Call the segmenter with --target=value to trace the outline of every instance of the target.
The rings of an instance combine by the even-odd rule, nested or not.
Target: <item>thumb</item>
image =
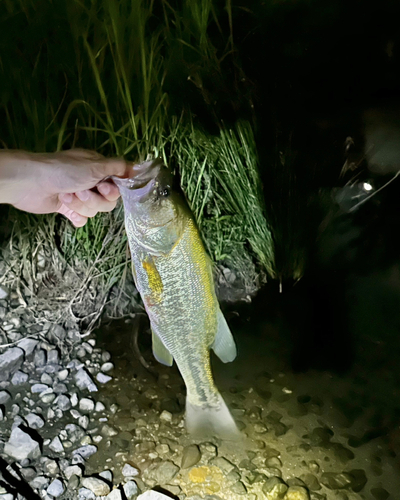
[[[93,170],[93,174],[99,181],[108,176],[114,175],[117,176],[124,176],[126,172],[127,168],[127,162],[122,158],[112,158],[108,159],[106,158],[97,162],[92,166]]]

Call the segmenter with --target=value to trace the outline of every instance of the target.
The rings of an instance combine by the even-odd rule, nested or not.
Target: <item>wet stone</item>
[[[86,389],[90,391],[88,392],[97,392],[97,387],[93,381],[91,377],[83,368],[79,369],[75,375],[75,381],[77,386],[81,389]]]
[[[71,407],[71,403],[69,397],[63,394],[62,394],[57,397],[56,405],[57,403],[58,408],[62,410],[62,411],[66,411],[70,409]]]
[[[20,469],[20,473],[22,477],[23,477],[25,481],[29,482],[33,480],[36,477],[37,473],[36,469],[32,467],[25,467]]]
[[[81,479],[81,485],[86,488],[90,490],[97,496],[104,496],[110,493],[110,488],[108,484],[103,480],[95,477],[85,477]]]
[[[199,462],[201,458],[201,455],[199,447],[197,445],[193,444],[193,445],[186,446],[183,451],[182,457],[181,468],[184,469],[189,468],[193,466]]]
[[[82,466],[77,465],[73,465],[65,468],[64,473],[65,477],[69,480],[73,475],[78,476],[82,476],[83,470],[82,471]]]
[[[105,437],[112,437],[117,435],[118,433],[118,431],[113,427],[107,424],[104,424],[101,430],[101,434]]]
[[[128,481],[123,485],[123,489],[127,500],[133,500],[134,498],[138,493],[138,488],[137,484],[133,481]]]
[[[27,374],[22,371],[18,370],[13,375],[11,379],[11,383],[16,386],[21,385],[27,382],[29,377],[28,378],[28,374]]]
[[[69,479],[67,484],[68,490],[75,490],[78,488],[79,484],[79,477],[76,475],[72,475]]]
[[[56,453],[59,453],[64,451],[64,448],[59,437],[57,435],[51,442],[49,446],[50,449]]]
[[[312,474],[308,473],[301,476],[300,477],[310,491],[317,491],[321,489],[321,486],[316,476]]]
[[[9,379],[10,375],[14,374],[21,366],[23,362],[24,358],[24,351],[18,347],[7,349],[6,353],[0,354],[0,381],[4,381]]]
[[[212,459],[210,463],[215,466],[219,468],[224,472],[227,474],[232,471],[235,467],[232,463],[223,457],[219,457],[217,456],[216,458]]]
[[[83,446],[74,450],[73,453],[75,455],[79,455],[83,458],[85,459],[88,458],[95,453],[96,453],[97,449],[98,448],[94,445],[87,445]]]
[[[11,395],[8,391],[4,390],[0,391],[0,404],[7,404],[11,399]]]
[[[100,383],[102,384],[106,384],[108,382],[112,380],[112,377],[101,372],[99,372],[96,376],[96,380]]]
[[[45,423],[44,419],[40,416],[35,413],[29,413],[25,418],[30,428],[34,429],[38,429],[43,427]]]
[[[349,474],[345,472],[341,473],[329,472],[324,472],[321,476],[320,480],[323,485],[329,489],[333,490],[340,489],[348,487],[351,483],[352,479]]]
[[[173,479],[177,474],[179,472],[179,468],[175,464],[170,461],[163,462],[149,473],[149,476],[153,479],[159,484],[163,484],[167,483]]]
[[[123,468],[122,471],[122,475],[125,477],[134,477],[139,475],[139,471],[134,467],[127,463],[126,463]]]
[[[283,498],[288,490],[288,487],[280,477],[272,476],[265,482],[262,488],[263,493],[265,494],[268,500],[277,500]]]
[[[302,486],[289,486],[289,487],[285,495],[285,500],[310,500],[310,497],[308,492],[306,488]]]
[[[237,482],[233,484],[230,488],[232,492],[238,495],[245,495],[247,494],[247,490],[245,486],[241,481],[237,481]]]
[[[106,470],[99,473],[100,478],[101,477],[107,481],[111,483],[113,479],[113,475],[111,470]]]
[[[17,427],[12,430],[9,440],[6,443],[4,447],[4,453],[13,458],[17,460],[23,460],[27,458],[32,459],[40,457],[41,453],[39,442],[35,440],[27,433],[18,427]]]
[[[94,410],[95,406],[95,404],[93,400],[89,398],[82,398],[79,402],[79,409],[82,411],[86,411],[90,412]]]

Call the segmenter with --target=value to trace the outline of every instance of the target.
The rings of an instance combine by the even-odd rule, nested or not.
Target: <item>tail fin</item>
[[[186,399],[186,425],[187,431],[195,437],[208,437],[213,436],[228,440],[236,441],[241,439],[241,435],[228,408],[221,395],[218,393],[219,401],[218,407],[200,406],[195,406]]]

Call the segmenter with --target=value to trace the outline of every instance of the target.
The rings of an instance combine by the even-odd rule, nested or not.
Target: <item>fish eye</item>
[[[169,190],[170,189],[166,188],[162,191],[162,196],[166,197],[169,196]]]

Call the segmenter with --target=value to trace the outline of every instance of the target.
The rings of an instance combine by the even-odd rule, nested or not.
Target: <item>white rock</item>
[[[170,423],[172,420],[172,414],[169,412],[165,410],[160,414],[160,420]]]
[[[25,418],[28,423],[29,427],[33,429],[38,429],[44,426],[45,422],[43,418],[35,413],[29,413]]]
[[[60,371],[59,370],[56,375],[59,380],[62,381],[66,380],[69,374],[69,370],[68,369],[64,369]]]
[[[82,411],[93,411],[95,407],[95,404],[93,400],[89,398],[82,398],[79,402],[79,409]]]
[[[57,435],[51,442],[49,446],[50,449],[56,453],[60,453],[60,452],[64,451],[64,448],[59,437]]]
[[[97,449],[98,448],[94,445],[86,445],[84,446],[83,446],[74,450],[73,453],[74,455],[78,454],[84,458],[88,458],[95,453],[96,453]]]
[[[78,402],[78,398],[77,393],[73,393],[70,398],[70,400],[72,407],[73,407],[77,406]]]
[[[107,372],[113,370],[114,366],[113,363],[109,362],[107,362],[103,364],[100,369],[101,369],[102,372]]]
[[[104,384],[112,380],[112,377],[104,374],[105,373],[99,372],[96,377],[96,380],[101,383]]]
[[[12,375],[11,383],[14,385],[20,385],[26,383],[29,377],[27,376],[29,375],[19,370]]]
[[[0,381],[8,380],[9,376],[17,371],[21,366],[23,362],[24,356],[24,351],[18,347],[7,349],[7,351],[0,355]]]
[[[50,389],[48,385],[40,383],[41,384],[33,384],[31,387],[31,391],[33,394],[36,393],[40,394],[49,390]],[[52,389],[51,390],[52,392]]]
[[[32,459],[37,458],[41,456],[41,452],[39,443],[33,439],[32,439],[30,435],[18,427],[17,427],[12,430],[10,437],[8,441],[4,447],[4,453],[17,460],[23,460],[27,458]]]
[[[169,497],[163,494],[153,490],[148,490],[137,497],[137,500],[171,500],[171,497]]]
[[[9,392],[4,390],[3,390],[1,391],[0,392],[0,404],[4,404],[8,403],[11,399],[11,396]]]
[[[134,467],[127,463],[126,463],[123,468],[122,471],[122,475],[126,477],[134,477],[139,475],[139,471]]]
[[[28,356],[33,353],[34,350],[39,342],[37,340],[30,338],[25,338],[18,342],[18,347],[20,347],[24,351],[26,356]]]
[[[5,286],[0,286],[0,300],[6,299],[9,295],[9,291],[8,288],[4,287]]]
[[[112,471],[110,470],[106,470],[99,473],[99,476],[105,479],[110,482],[112,482],[113,476]]]
[[[119,489],[115,489],[111,491],[112,492],[108,494],[106,498],[108,500],[122,500],[122,495],[120,490]],[[170,498],[169,500],[171,500]]]
[[[96,496],[103,496],[108,495],[109,492],[110,494],[110,488],[108,484],[104,481],[101,479],[94,477],[85,477],[81,479],[81,485],[86,488],[91,490]]]
[[[65,468],[64,473],[66,479],[71,479],[69,478],[73,475],[79,476],[82,476],[82,468],[78,465],[73,465]]]
[[[60,479],[54,479],[47,489],[47,493],[52,496],[57,498],[63,494],[65,489],[63,483]]]
[[[105,406],[102,402],[98,401],[97,403],[96,401],[95,410],[96,412],[100,412],[105,410]]]
[[[126,497],[127,497],[127,500],[133,500],[133,498],[137,495],[138,491],[138,487],[136,483],[133,481],[128,481],[123,485],[123,489]]]
[[[75,381],[77,386],[81,389],[88,389],[90,393],[91,392],[96,392],[98,391],[97,387],[90,376],[83,368],[79,369],[75,375]]]
[[[84,487],[79,489],[79,495],[78,499],[81,500],[83,499],[88,500],[95,500],[96,498],[95,494],[90,490]]]

